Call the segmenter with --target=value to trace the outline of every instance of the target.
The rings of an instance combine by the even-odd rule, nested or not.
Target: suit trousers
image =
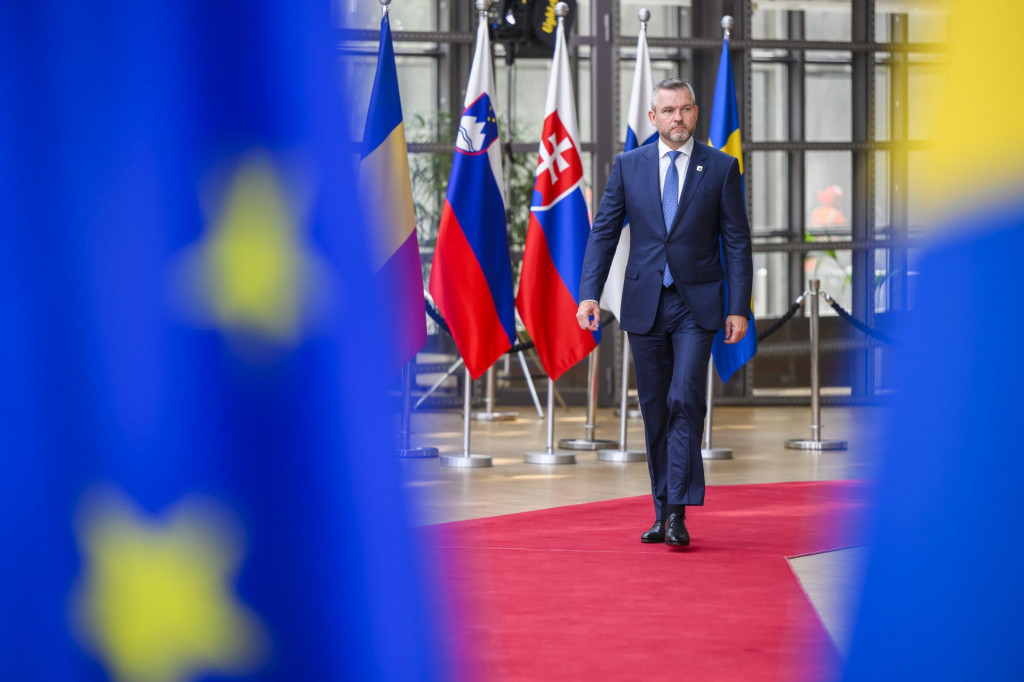
[[[657,519],[666,519],[667,505],[700,505],[704,504],[705,484],[701,447],[706,409],[706,390],[708,367],[715,332],[699,327],[675,286],[662,288],[654,325],[647,334],[629,334],[637,381],[639,402],[645,426],[649,470]]]

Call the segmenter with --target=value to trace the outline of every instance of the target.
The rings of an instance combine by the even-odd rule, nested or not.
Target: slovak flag
[[[653,87],[653,81],[646,32],[646,23],[642,23],[638,37],[636,65],[630,98],[625,146],[623,151],[628,151],[647,144],[656,142],[658,138],[657,131],[646,113],[650,110],[650,100]],[[617,248],[601,295],[600,306],[612,312],[616,319],[620,319],[621,300],[630,246],[630,233],[627,215],[626,222],[623,226]]]
[[[478,30],[476,49],[468,84],[431,272],[429,290],[450,328],[457,347],[467,368],[474,379],[479,377],[515,343],[516,335],[511,262],[504,205],[500,139],[491,94],[493,90],[491,55],[487,24],[481,21]]]
[[[583,172],[577,123],[563,26],[560,20],[557,30],[556,45],[548,87],[541,143],[517,300],[517,307],[549,378],[555,380],[593,350],[600,339],[600,333],[581,329],[575,319],[584,254],[590,231],[590,220],[582,189]]]

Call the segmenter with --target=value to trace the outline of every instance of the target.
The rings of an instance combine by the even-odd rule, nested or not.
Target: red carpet
[[[709,489],[705,506],[687,510],[687,525],[694,542],[686,549],[639,543],[639,535],[653,520],[653,506],[648,496],[563,507],[436,526],[434,539],[449,563],[444,578],[462,601],[454,645],[462,658],[475,661],[466,678],[491,681],[626,680],[800,681],[832,679],[840,657],[785,558],[835,549],[857,543],[850,520],[862,504],[863,485],[852,482],[805,482],[715,487]]]

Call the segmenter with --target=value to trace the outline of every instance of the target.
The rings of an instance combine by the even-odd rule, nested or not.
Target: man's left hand
[[[726,333],[725,340],[725,344],[733,344],[739,342],[746,334],[748,326],[748,321],[746,317],[741,315],[729,315],[726,320],[725,329]]]

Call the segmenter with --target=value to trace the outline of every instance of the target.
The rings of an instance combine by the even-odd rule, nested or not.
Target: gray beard
[[[691,131],[685,130],[680,133],[673,133],[668,136],[669,140],[676,143],[686,143],[689,139],[691,135]]]

